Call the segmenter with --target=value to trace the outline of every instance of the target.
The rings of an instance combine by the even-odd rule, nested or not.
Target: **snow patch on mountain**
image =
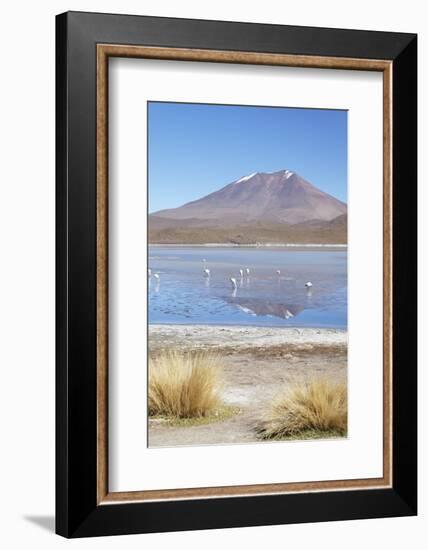
[[[246,181],[250,179],[256,175],[257,174],[256,172],[245,176],[244,176],[237,180],[236,181],[235,183],[238,183]]]

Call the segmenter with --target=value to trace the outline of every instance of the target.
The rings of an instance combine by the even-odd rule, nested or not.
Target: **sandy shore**
[[[239,408],[240,413],[226,420],[205,425],[178,427],[155,421],[149,421],[149,443],[150,447],[191,445],[249,443],[258,441],[254,427],[266,408],[281,388],[293,382],[320,376],[327,376],[336,380],[346,379],[347,367],[347,331],[335,329],[220,326],[176,325],[151,325],[149,329],[150,351],[156,353],[166,349],[185,349],[212,350],[221,355],[224,381],[223,400],[228,405]]]
[[[202,247],[209,248],[288,248],[305,250],[310,249],[334,249],[347,250],[347,244],[338,244],[330,243],[332,244],[316,243],[259,243],[248,243],[244,244],[234,243],[201,243],[197,244],[191,243],[187,244],[171,243],[150,243],[149,247],[170,248],[198,248]]]
[[[230,326],[190,325],[149,325],[150,347],[153,352],[159,347],[172,346],[183,348],[194,348],[201,349],[215,347],[219,347],[228,351],[232,350],[239,351],[257,349],[264,349],[268,353],[270,348],[275,347],[293,348],[302,351],[317,348],[347,348],[347,331],[339,329],[325,329],[307,328]]]

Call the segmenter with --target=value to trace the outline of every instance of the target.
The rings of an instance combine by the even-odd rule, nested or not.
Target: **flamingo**
[[[305,283],[305,287],[308,289],[310,289],[313,285],[311,284],[313,283],[309,281]]]
[[[242,277],[243,279],[244,273],[243,269],[240,269],[239,271],[241,279]]]
[[[232,286],[233,289],[236,290],[237,286],[236,278],[232,277],[230,279]]]
[[[277,275],[279,276],[281,273],[282,272],[278,269],[279,270],[276,270]]]
[[[152,272],[150,268],[148,270],[148,277],[150,278],[152,276]]]
[[[250,273],[250,269],[247,267],[245,270],[247,277],[248,277]]]
[[[210,277],[210,270],[207,268],[206,268],[202,271],[204,271],[204,275],[207,277]]]

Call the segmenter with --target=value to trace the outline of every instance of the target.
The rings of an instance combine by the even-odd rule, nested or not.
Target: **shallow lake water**
[[[149,266],[153,272],[148,284],[149,306],[149,322],[153,324],[200,324],[347,328],[347,249],[267,248],[149,246]],[[312,288],[308,291],[304,284],[312,281]],[[233,277],[236,281],[236,289],[229,279]],[[207,277],[203,269],[208,269],[210,273]],[[240,276],[240,269],[244,270],[244,277]],[[159,280],[154,277],[155,273],[159,275]],[[246,275],[247,267],[250,272]]]

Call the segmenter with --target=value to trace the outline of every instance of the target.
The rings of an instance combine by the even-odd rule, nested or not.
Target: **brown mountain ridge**
[[[258,243],[345,244],[347,236],[347,205],[317,188],[290,169],[272,173],[255,173],[245,176],[206,196],[173,209],[162,210],[149,215],[149,243],[192,244],[215,243],[249,244]]]

